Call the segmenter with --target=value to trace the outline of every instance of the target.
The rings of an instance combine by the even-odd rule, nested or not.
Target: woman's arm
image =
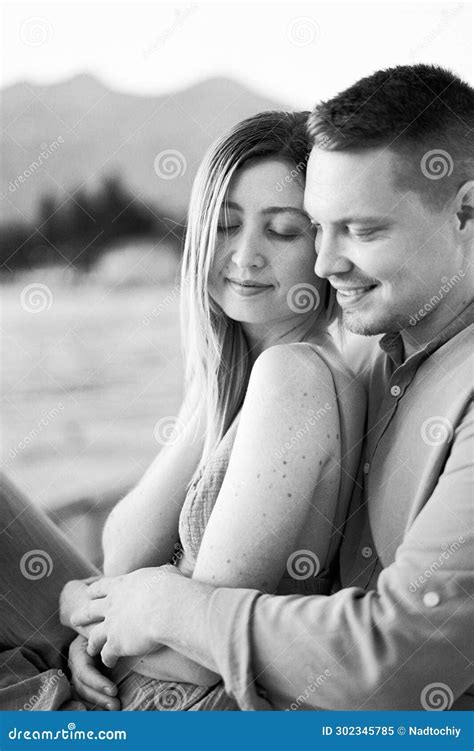
[[[125,573],[144,567],[162,565],[169,562],[174,552],[174,546],[178,540],[178,521],[188,485],[201,457],[203,442],[202,429],[191,408],[193,402],[183,405],[176,423],[176,435],[178,440],[171,445],[164,446],[139,483],[112,511],[107,520],[103,531],[104,571],[105,576],[113,576]]]
[[[313,553],[323,559],[327,551],[329,523],[334,516],[336,491],[327,494],[328,478],[339,485],[340,473],[340,424],[333,378],[329,368],[314,351],[297,344],[271,347],[258,358],[253,368],[227,472],[211,517],[205,531],[192,578],[219,587],[242,587],[274,592],[287,566],[289,556],[297,551],[298,542],[314,500],[318,482],[326,489],[316,501],[321,518],[321,534],[315,533]]]

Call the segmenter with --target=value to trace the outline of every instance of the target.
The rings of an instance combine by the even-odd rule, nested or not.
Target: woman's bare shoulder
[[[304,342],[273,345],[267,349],[257,358],[252,371],[252,377],[254,381],[262,382],[267,388],[272,386],[294,388],[298,386],[297,390],[309,387],[319,388],[323,386],[334,389],[334,380],[332,376],[332,369],[324,357],[319,354],[316,348]]]
[[[344,413],[358,424],[363,424],[366,407],[366,396],[363,386],[345,364],[337,349],[316,347],[308,343],[296,343],[275,345],[264,351],[257,360],[253,369],[248,393],[264,401],[282,404],[286,402],[296,409],[300,406],[307,408],[309,403],[313,406],[329,405],[335,406],[337,402]]]

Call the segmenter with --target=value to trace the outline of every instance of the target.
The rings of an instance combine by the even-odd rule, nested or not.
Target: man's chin
[[[343,315],[342,319],[343,325],[349,332],[362,336],[371,336],[400,331],[401,326],[397,321],[385,319],[379,315],[363,315],[351,312],[351,313],[343,311]]]

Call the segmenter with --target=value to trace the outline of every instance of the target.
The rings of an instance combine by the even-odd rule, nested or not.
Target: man
[[[155,574],[146,627],[133,618],[134,603],[144,596],[137,586],[141,572],[96,582],[89,587],[94,606],[74,622],[105,620],[92,628],[89,639],[90,654],[101,652],[105,663],[112,665],[118,656],[146,652],[164,643],[223,676],[226,689],[242,709],[460,709],[474,706],[472,655],[472,555],[469,532],[471,518],[470,467],[474,423],[471,398],[472,300],[471,264],[474,192],[472,138],[474,119],[474,92],[451,72],[422,64],[379,71],[314,109],[308,123],[314,145],[308,165],[305,205],[317,228],[315,272],[335,286],[347,329],[362,335],[385,334],[371,372],[365,454],[344,534],[340,557],[340,582],[332,596],[279,597],[243,589],[216,588],[182,577],[169,567]]]

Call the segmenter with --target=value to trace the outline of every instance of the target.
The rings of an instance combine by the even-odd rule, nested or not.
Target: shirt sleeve
[[[430,498],[405,535],[393,563],[381,572],[375,590],[367,592],[359,588],[346,588],[330,596],[273,596],[250,590],[224,588],[215,590],[209,602],[208,619],[209,647],[228,692],[243,710],[268,709],[384,710],[461,709],[474,707],[474,697],[462,696],[474,681],[472,624],[473,608],[472,538],[469,531],[472,519],[472,474],[471,459],[474,431],[473,405],[455,431],[453,445],[444,470]]]

